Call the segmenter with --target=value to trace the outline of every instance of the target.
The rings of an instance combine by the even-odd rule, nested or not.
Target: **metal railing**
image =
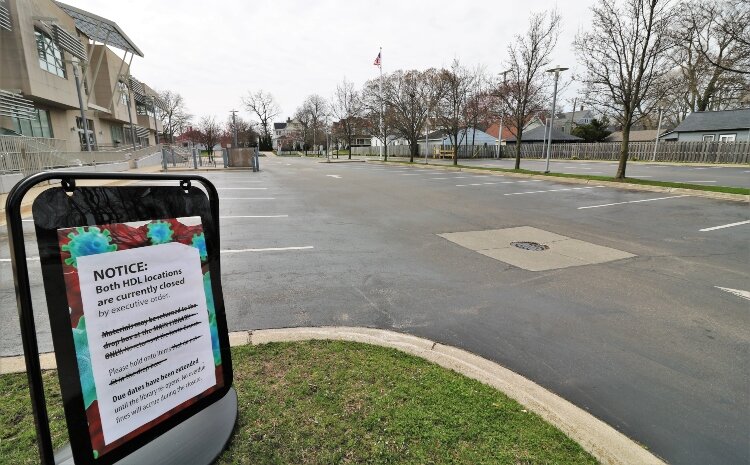
[[[134,150],[130,147],[125,150],[116,152],[82,151],[70,151],[66,150],[67,141],[56,139],[35,138],[19,136],[0,136],[0,174],[20,173],[26,176],[37,172],[63,168],[78,167],[125,162],[147,156],[160,151],[160,146],[145,147]]]

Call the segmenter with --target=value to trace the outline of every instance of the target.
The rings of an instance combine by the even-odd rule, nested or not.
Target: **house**
[[[553,128],[558,131],[564,134],[571,134],[571,131],[577,126],[588,124],[590,124],[592,120],[598,116],[591,110],[587,110],[582,106],[578,111],[574,110],[569,112],[558,112],[553,122]]]
[[[657,134],[657,129],[649,129],[647,130],[631,130],[629,134],[629,142],[651,142],[655,141]],[[606,142],[621,142],[623,135],[622,131],[614,131],[603,140]],[[664,134],[664,131],[661,132]]]
[[[546,141],[545,129],[550,129],[543,126],[539,126],[522,133],[522,143],[541,143]],[[552,127],[551,133],[552,143],[573,142],[578,142],[584,140],[580,138],[569,134],[566,134]],[[507,144],[515,144],[516,140],[516,136],[512,136],[507,139]]]
[[[745,109],[714,111],[701,111],[691,113],[673,130],[661,136],[661,140],[680,141],[716,141],[723,142],[750,141],[750,108]]]
[[[53,147],[65,151],[86,150],[87,140],[94,150],[133,144],[144,146],[156,143],[162,127],[154,111],[165,106],[155,91],[132,76],[130,64],[134,56],[144,57],[140,50],[115,22],[72,6],[50,0],[3,0],[0,6],[0,50],[0,134],[4,136],[36,138],[36,146]],[[81,86],[76,87],[76,74],[80,74]],[[81,115],[81,105],[85,116],[85,125]]]
[[[351,122],[351,128],[354,132],[351,136],[351,147],[370,147],[372,143],[373,137],[370,130],[370,123],[364,118],[352,117]],[[347,130],[347,119],[342,119],[333,123],[331,127],[332,135],[335,141],[336,146],[342,148],[351,148],[346,146],[349,142],[346,132]]]
[[[545,114],[535,114],[527,118],[527,122],[524,126],[524,132],[535,128],[544,126],[547,119]],[[499,121],[490,125],[485,131],[486,133],[495,138],[495,144],[498,144],[498,134],[500,127]],[[503,123],[502,145],[504,145],[509,138],[514,137],[514,132],[511,130],[507,120]]]
[[[295,148],[302,148],[301,135],[303,132],[304,126],[296,119],[287,118],[286,122],[275,122],[272,137],[272,145],[273,149],[279,149],[280,145],[286,148],[292,146]]]

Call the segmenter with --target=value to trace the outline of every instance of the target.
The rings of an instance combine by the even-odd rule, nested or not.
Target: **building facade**
[[[0,0],[0,135],[16,135],[54,140],[56,148],[65,151],[87,150],[87,138],[92,150],[107,150],[130,146],[155,145],[162,127],[155,113],[165,106],[155,91],[132,76],[130,70],[133,56],[144,57],[140,50],[114,22],[71,6],[50,0]],[[85,115],[86,125],[81,117],[81,106]],[[80,82],[80,103],[76,80]]]

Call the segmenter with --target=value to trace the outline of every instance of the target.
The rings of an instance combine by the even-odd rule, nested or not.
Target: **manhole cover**
[[[532,251],[541,251],[548,250],[549,246],[541,244],[534,242],[521,241],[519,242],[511,242],[512,246],[525,250]]]

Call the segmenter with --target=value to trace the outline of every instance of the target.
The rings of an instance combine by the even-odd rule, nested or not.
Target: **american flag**
[[[373,64],[376,66],[381,66],[381,53],[383,52],[379,52],[379,53],[376,58]]]

